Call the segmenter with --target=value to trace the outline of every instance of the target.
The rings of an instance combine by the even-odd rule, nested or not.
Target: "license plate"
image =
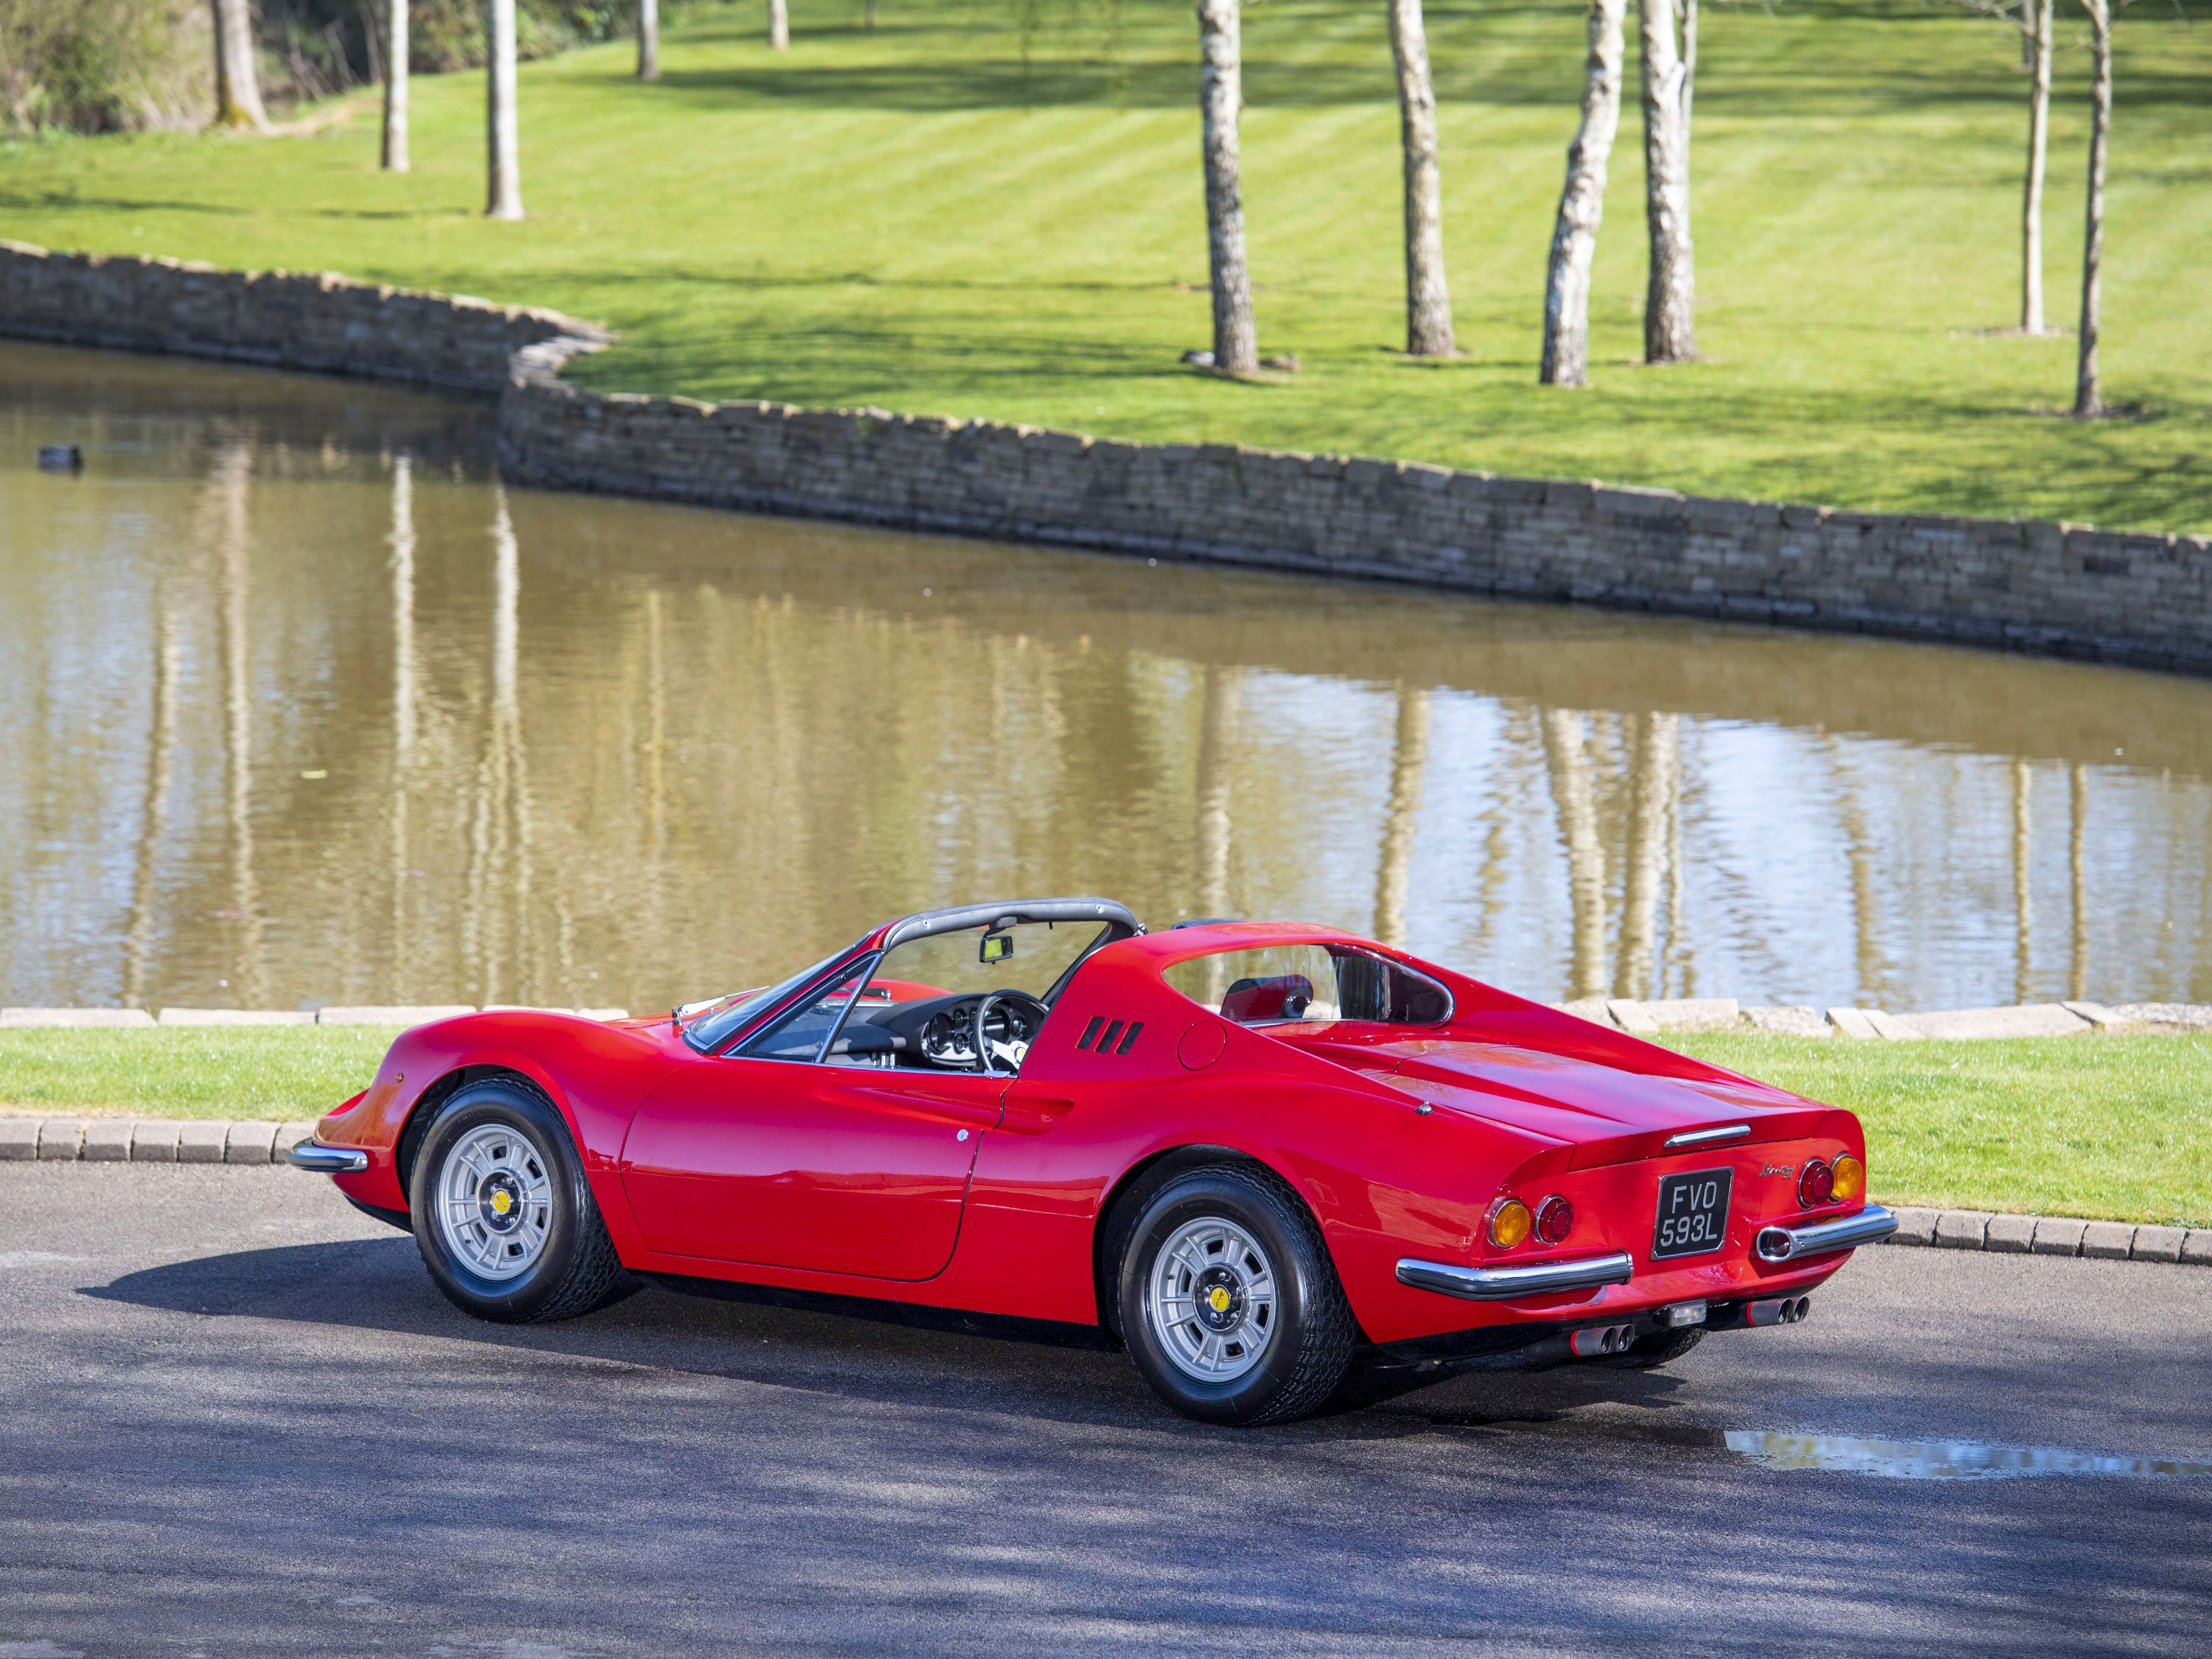
[[[1721,1169],[1662,1176],[1659,1188],[1657,1214],[1651,1256],[1656,1259],[1691,1255],[1719,1249],[1727,1236],[1733,1169]]]

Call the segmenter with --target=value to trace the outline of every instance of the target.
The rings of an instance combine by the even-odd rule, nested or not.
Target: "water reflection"
[[[2212,1462],[2092,1454],[2063,1449],[2013,1447],[1954,1441],[1913,1443],[1764,1431],[1727,1431],[1727,1447],[1770,1468],[1856,1473],[1899,1479],[1948,1480],[2002,1479],[2042,1475],[2112,1475],[2200,1478],[2212,1476]]]
[[[766,976],[897,909],[1008,891],[1106,890],[1159,924],[1188,915],[1297,915],[1363,929],[1539,995],[1695,995],[1928,1007],[2065,996],[2212,1000],[2212,685],[1988,655],[1608,617],[498,489],[480,410],[375,388],[7,344],[0,348],[0,677],[10,758],[0,773],[0,1002],[229,1005],[446,1000],[648,1007]],[[38,473],[36,448],[81,443],[82,475]]]

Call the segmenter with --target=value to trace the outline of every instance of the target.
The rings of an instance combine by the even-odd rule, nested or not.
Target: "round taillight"
[[[1798,1186],[1798,1195],[1801,1207],[1815,1207],[1831,1202],[1834,1187],[1834,1172],[1826,1161],[1817,1158],[1807,1159],[1801,1173]]]
[[[1576,1217],[1571,1202],[1559,1194],[1546,1198],[1537,1208],[1534,1218],[1534,1232],[1539,1240],[1548,1245],[1557,1245],[1564,1243],[1571,1231]]]
[[[1832,1171],[1832,1195],[1837,1202],[1850,1202],[1861,1200],[1865,1194],[1865,1170],[1860,1160],[1845,1153],[1835,1159]]]
[[[1534,1221],[1527,1205],[1516,1198],[1504,1198],[1493,1204],[1488,1218],[1488,1233],[1491,1243],[1499,1249],[1510,1249],[1523,1243],[1530,1235]]]

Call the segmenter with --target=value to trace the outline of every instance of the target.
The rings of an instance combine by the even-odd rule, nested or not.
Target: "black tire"
[[[1701,1328],[1692,1327],[1681,1329],[1664,1331],[1640,1339],[1623,1352],[1599,1358],[1594,1363],[1612,1368],[1640,1370],[1656,1369],[1686,1355],[1698,1345],[1705,1333]]]
[[[1320,1411],[1345,1379],[1358,1330],[1318,1226],[1288,1182],[1262,1167],[1239,1164],[1204,1166],[1171,1178],[1146,1201],[1127,1233],[1115,1274],[1121,1333],[1139,1373],[1165,1403],[1183,1415],[1210,1423],[1253,1427],[1289,1422]],[[1217,1218],[1245,1231],[1267,1255],[1273,1291],[1264,1346],[1251,1369],[1227,1382],[1202,1382],[1170,1355],[1160,1322],[1147,1310],[1148,1284],[1164,1251],[1187,1227]]]
[[[461,1087],[435,1109],[413,1167],[410,1196],[414,1232],[424,1264],[441,1291],[460,1310],[479,1319],[502,1323],[544,1322],[578,1317],[615,1302],[642,1287],[622,1266],[583,1172],[566,1123],[544,1094],[521,1079],[492,1078]],[[441,1217],[441,1181],[449,1159],[475,1130],[503,1130],[514,1138],[512,1155],[528,1176],[543,1182],[536,1257],[510,1277],[485,1276],[457,1252]]]

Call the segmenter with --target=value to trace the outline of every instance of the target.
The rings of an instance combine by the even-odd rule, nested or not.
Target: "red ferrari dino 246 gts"
[[[507,1322],[574,1317],[650,1281],[676,1289],[1121,1345],[1165,1402],[1192,1417],[1242,1425],[1282,1422],[1320,1408],[1352,1369],[1665,1364],[1708,1332],[1793,1322],[1851,1249],[1893,1231],[1890,1213],[1865,1201],[1864,1139],[1856,1118],[1330,928],[1211,920],[1147,934],[1121,904],[1074,897],[972,906],[897,919],[773,987],[612,1024],[537,1012],[485,1012],[411,1029],[394,1042],[371,1087],[325,1117],[290,1161],[331,1175],[351,1203],[412,1233],[439,1288],[467,1313]]]

